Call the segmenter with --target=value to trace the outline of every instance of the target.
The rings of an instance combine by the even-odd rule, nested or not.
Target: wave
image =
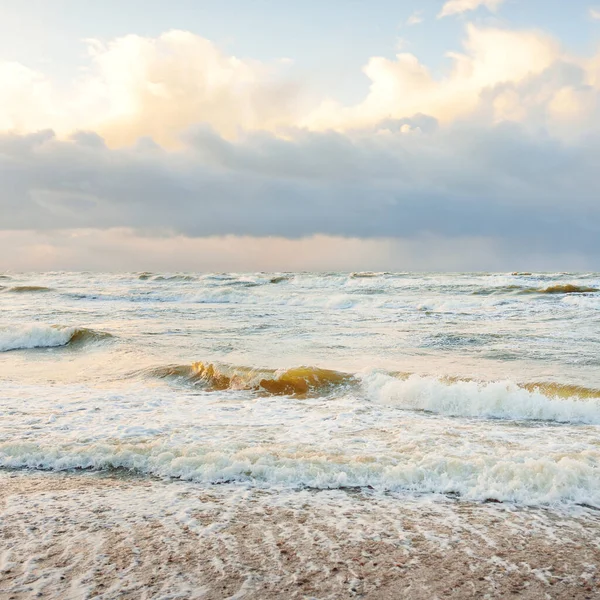
[[[551,286],[538,290],[537,289],[537,293],[544,294],[561,294],[584,293],[591,293],[600,291],[598,288],[591,287],[571,284],[559,284]]]
[[[28,293],[43,292],[47,292],[54,291],[50,288],[45,286],[29,285],[24,285],[20,286],[15,286],[8,288],[7,292],[18,293]]]
[[[480,289],[473,291],[472,295],[516,294],[578,294],[599,292],[600,289],[587,286],[571,284],[557,284],[543,288],[529,287],[525,287],[521,285],[513,284],[510,285],[500,286]]]
[[[184,274],[166,275],[156,275],[151,272],[143,272],[138,274],[138,279],[144,281],[148,280],[169,282],[170,281],[193,281],[198,280],[196,276]]]
[[[20,325],[8,326],[0,328],[0,352],[23,349],[48,348],[87,343],[112,337],[109,333],[96,331],[91,329],[79,327],[69,327],[54,325],[32,324],[30,325]]]
[[[154,277],[154,281],[171,281],[188,282],[197,280],[197,277],[190,275],[172,275],[170,276],[158,276]]]
[[[472,295],[488,295],[501,294],[520,293],[531,288],[524,288],[523,286],[512,284],[513,285],[500,286],[488,288],[479,289],[472,292]]]
[[[519,385],[512,382],[481,382],[448,378],[444,379],[416,375],[400,378],[381,373],[371,373],[363,377],[362,382],[368,398],[375,403],[394,406],[407,410],[417,410],[446,416],[534,421],[547,421],[565,423],[600,424],[600,391],[576,386],[551,383],[527,383]]]
[[[242,482],[260,486],[285,486],[324,489],[368,487],[380,491],[450,494],[457,495],[467,500],[499,500],[531,505],[565,503],[600,504],[599,453],[592,451],[577,451],[540,456],[532,452],[518,451],[498,455],[479,453],[463,455],[449,454],[440,448],[406,450],[376,457],[369,454],[355,454],[340,448],[332,452],[311,445],[296,445],[289,447],[273,445],[229,446],[202,444],[178,445],[166,440],[156,440],[149,442],[58,443],[54,444],[11,442],[0,443],[0,468],[23,468],[58,471],[123,469],[138,474],[206,483]]]
[[[141,373],[152,377],[182,379],[189,383],[200,386],[207,391],[244,390],[271,395],[301,397],[317,397],[327,395],[340,386],[347,386],[357,380],[353,375],[332,370],[303,366],[286,370],[255,369],[246,367],[235,367],[209,363],[197,362],[190,365],[173,365],[148,369]]]
[[[210,363],[198,362],[188,365],[170,365],[151,368],[135,374],[166,379],[181,380],[210,392],[231,390],[250,391],[265,395],[290,396],[298,398],[328,396],[336,392],[343,393],[361,390],[369,401],[392,406],[407,410],[422,411],[446,416],[569,423],[600,424],[600,390],[574,385],[549,382],[516,383],[507,381],[486,382],[448,377],[441,378],[405,373],[390,373],[374,372],[353,374],[335,370],[304,366],[283,370],[266,369]]]

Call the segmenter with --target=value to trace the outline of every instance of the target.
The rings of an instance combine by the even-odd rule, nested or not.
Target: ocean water
[[[56,273],[0,274],[0,465],[3,469],[64,471],[97,470],[206,483],[237,482],[268,489],[357,488],[414,495],[445,494],[465,500],[496,500],[532,505],[600,504],[600,274],[543,274],[290,273],[214,274],[141,273]]]

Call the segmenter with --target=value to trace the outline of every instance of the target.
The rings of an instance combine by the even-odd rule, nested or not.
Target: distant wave
[[[473,295],[513,294],[579,294],[600,292],[599,288],[587,286],[571,284],[557,284],[543,288],[527,287],[521,285],[513,284],[512,285],[500,286],[480,289],[472,292]]]
[[[243,367],[236,367],[199,362],[188,365],[173,365],[154,368],[144,371],[144,374],[161,378],[179,378],[199,386],[208,391],[237,390],[247,390],[270,395],[284,395],[301,397],[326,395],[339,386],[349,384],[357,380],[352,375],[332,370],[304,366],[281,371]]]
[[[416,375],[400,378],[381,373],[373,373],[363,377],[363,384],[370,400],[376,403],[394,406],[407,410],[418,410],[447,416],[520,420],[535,420],[567,423],[600,424],[600,391],[576,386],[551,383],[527,383],[520,385],[510,382],[484,382],[443,379]]]
[[[8,288],[7,292],[18,293],[30,293],[43,292],[47,292],[54,291],[50,288],[45,286],[29,285],[23,285],[19,286],[15,286]]]
[[[538,290],[537,289],[537,293],[546,294],[561,294],[584,293],[591,293],[600,291],[600,289],[591,287],[578,285],[568,284],[559,284],[551,286]]]
[[[9,326],[0,328],[0,352],[23,349],[59,347],[71,344],[80,344],[112,337],[110,333],[100,332],[86,328],[39,324]]]

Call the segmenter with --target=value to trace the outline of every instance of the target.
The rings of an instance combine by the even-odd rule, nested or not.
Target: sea
[[[414,497],[443,496],[471,502],[495,501],[530,506],[600,506],[600,273],[192,273],[0,273],[0,469],[27,477],[41,471],[62,472],[66,478],[95,471],[206,485],[233,484],[264,490],[366,490]]]

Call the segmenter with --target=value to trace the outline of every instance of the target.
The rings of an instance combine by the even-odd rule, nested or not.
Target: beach
[[[236,485],[208,486],[86,474],[76,475],[1,473],[2,539],[0,598],[373,598],[596,598],[600,592],[600,513],[588,508],[558,510],[460,502],[446,498],[413,498],[362,491],[329,490],[271,491]]]

